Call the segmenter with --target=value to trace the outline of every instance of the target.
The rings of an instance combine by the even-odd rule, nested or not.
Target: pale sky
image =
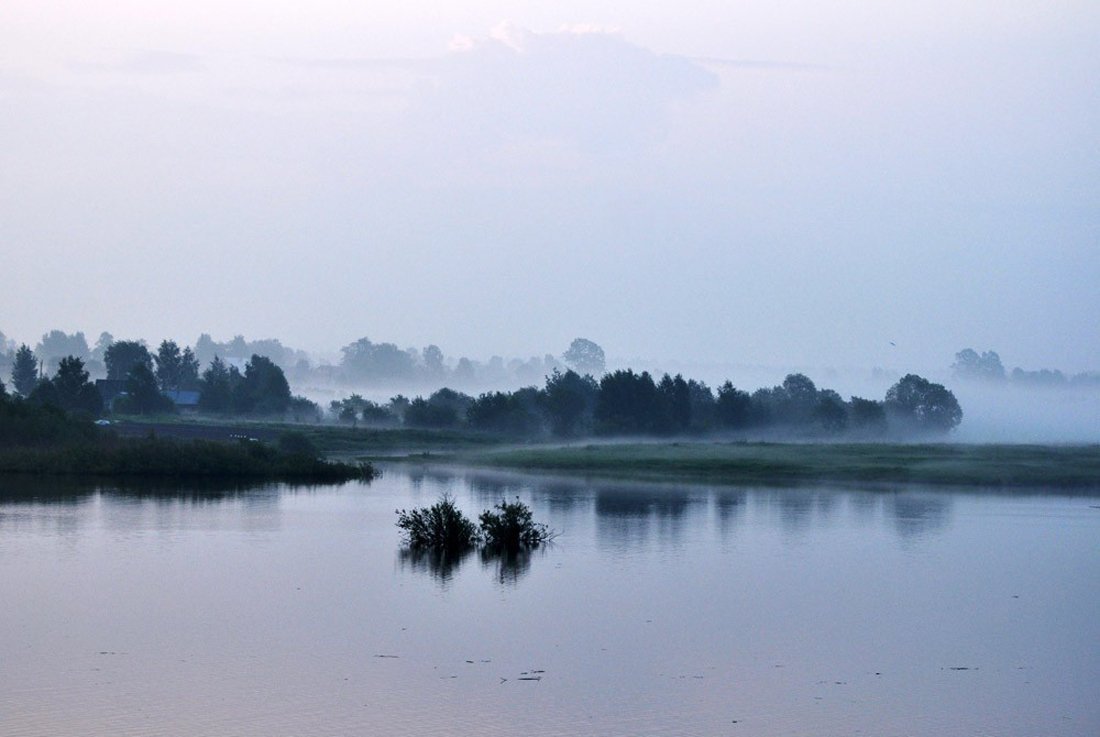
[[[578,334],[596,340],[612,355],[774,365],[944,367],[959,348],[997,349],[1009,366],[1100,369],[1100,4],[1093,2],[559,2],[532,9],[528,3],[168,1],[65,2],[3,0],[0,11],[0,331],[31,344],[50,328],[192,342],[199,333],[272,337],[308,350],[333,350],[361,336],[408,345],[439,344],[449,356],[558,354]]]

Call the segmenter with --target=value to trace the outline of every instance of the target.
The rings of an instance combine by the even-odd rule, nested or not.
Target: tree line
[[[872,439],[886,436],[943,435],[960,424],[963,412],[953,392],[916,374],[906,375],[891,387],[881,401],[852,396],[847,401],[832,389],[820,389],[804,374],[789,374],[780,385],[748,392],[726,381],[715,392],[703,382],[665,374],[657,381],[647,372],[637,373],[629,369],[606,373],[599,379],[570,370],[551,372],[542,388],[532,386],[509,392],[488,392],[475,397],[447,388],[410,400],[400,394],[383,405],[356,395],[330,403],[331,416],[346,423],[431,428],[467,428],[517,437],[662,436],[721,434],[760,437],[846,437]]]
[[[701,381],[665,374],[657,381],[646,371],[618,370],[594,378],[594,373],[553,367],[541,387],[530,386],[513,391],[491,391],[475,397],[448,387],[411,399],[400,394],[381,404],[356,394],[329,404],[330,419],[344,423],[425,428],[465,428],[523,438],[634,435],[659,436],[721,434],[761,437],[773,436],[878,438],[884,435],[939,434],[950,432],[962,420],[962,411],[952,391],[914,374],[906,375],[889,389],[882,400],[840,396],[835,390],[819,388],[804,374],[789,374],[780,385],[748,392],[727,381],[714,390]],[[15,350],[10,373],[13,391],[30,402],[84,415],[169,413],[182,406],[213,415],[256,416],[317,422],[323,419],[322,408],[307,398],[293,395],[284,370],[270,358],[254,353],[243,366],[215,355],[203,371],[195,351],[164,339],[153,353],[142,341],[122,340],[103,345],[102,360],[107,378],[93,383],[83,359],[74,355],[60,357],[52,374],[26,344]],[[577,338],[563,356],[572,362],[599,371],[604,366],[603,350],[590,341]]]
[[[494,356],[484,362],[465,357],[449,357],[436,345],[402,348],[391,342],[375,342],[364,336],[342,347],[336,363],[316,362],[307,352],[286,346],[276,338],[248,340],[239,334],[228,341],[217,341],[207,333],[201,333],[189,355],[201,366],[208,366],[216,357],[231,365],[242,365],[254,355],[265,357],[283,370],[285,375],[297,385],[312,384],[389,387],[450,385],[464,387],[538,382],[555,368],[572,368],[583,374],[601,375],[605,367],[604,351],[595,342],[582,338],[576,338],[560,357],[549,354],[522,359]],[[119,341],[110,332],[103,332],[92,345],[83,332],[67,333],[57,329],[46,332],[31,350],[40,363],[40,374],[55,374],[62,358],[79,357],[93,379],[108,378],[106,352],[115,343],[140,341]],[[0,332],[0,375],[7,375],[15,359],[16,345]]]
[[[967,347],[955,354],[955,360],[951,367],[955,376],[961,379],[983,381],[995,384],[1011,383],[1016,385],[1038,387],[1100,387],[1100,372],[1092,371],[1069,375],[1057,369],[1048,369],[1028,370],[1018,367],[1013,368],[1011,372],[1007,371],[998,353],[992,350],[979,352]]]
[[[71,355],[59,358],[52,373],[27,345],[22,345],[14,351],[10,375],[13,393],[32,404],[53,406],[65,412],[96,417],[106,413],[150,415],[174,412],[181,405],[212,414],[320,419],[321,409],[308,399],[293,396],[283,370],[269,358],[255,354],[240,368],[215,356],[203,372],[193,350],[169,340],[162,341],[154,353],[140,340],[113,341],[103,349],[102,358],[106,378],[93,382],[83,358]]]

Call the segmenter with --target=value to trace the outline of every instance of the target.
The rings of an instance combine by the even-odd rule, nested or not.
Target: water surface
[[[310,489],[275,486],[238,493],[155,493],[43,485],[0,493],[0,734],[9,735],[738,735],[1098,735],[1100,719],[1100,499],[1049,492],[1008,494],[887,487],[879,490],[730,488],[581,481],[480,473],[418,473],[392,469],[374,483]],[[520,497],[561,534],[552,547],[512,561],[471,554],[455,561],[408,555],[399,549],[394,510],[432,502],[446,490],[471,516],[503,497]]]

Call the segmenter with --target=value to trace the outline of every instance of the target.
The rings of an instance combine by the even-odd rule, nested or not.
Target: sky
[[[332,351],[363,336],[404,346],[438,343],[448,355],[523,356],[562,352],[576,335],[594,339],[613,357],[788,366],[883,367],[901,372],[947,366],[960,348],[997,349],[1008,367],[1100,370],[1100,5],[1093,1],[751,2],[470,2],[89,1],[5,0],[0,10],[0,331],[31,344],[49,328],[191,342],[199,335],[273,337],[306,350]]]

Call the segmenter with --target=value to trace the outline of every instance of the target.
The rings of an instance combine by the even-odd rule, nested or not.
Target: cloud
[[[444,130],[451,144],[514,145],[522,141],[572,145],[585,152],[617,152],[661,138],[674,103],[717,87],[720,77],[686,57],[659,54],[627,41],[614,30],[590,26],[567,26],[553,32],[537,32],[502,22],[484,38],[456,37],[432,76],[414,91],[409,111],[413,128]]]

